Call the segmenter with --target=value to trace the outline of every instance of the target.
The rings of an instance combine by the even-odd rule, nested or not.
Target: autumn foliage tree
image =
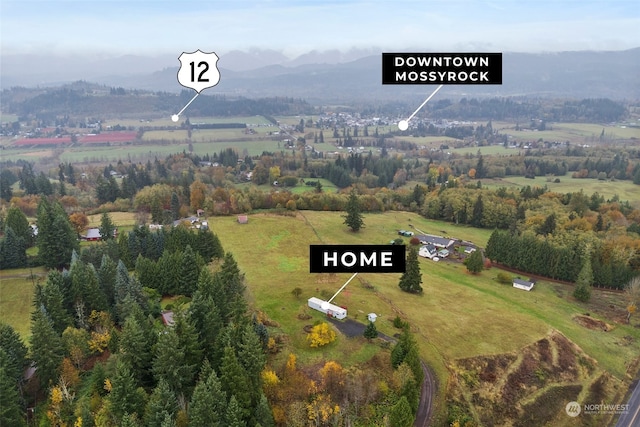
[[[81,212],[76,212],[69,215],[69,220],[76,233],[81,234],[85,230],[89,223],[89,219],[88,219],[87,215]]]
[[[320,347],[328,344],[332,342],[336,339],[336,333],[325,321],[314,326],[311,331],[307,336],[307,340],[312,348]]]

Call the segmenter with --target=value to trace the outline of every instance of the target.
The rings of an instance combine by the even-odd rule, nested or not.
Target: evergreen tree
[[[180,272],[182,256],[180,252],[171,252],[166,249],[158,261],[156,267],[160,278],[157,289],[161,294],[166,295],[164,294],[176,295],[180,294],[180,289],[178,285],[181,280],[179,276]]]
[[[147,303],[146,298],[143,293],[141,283],[134,277],[130,277],[127,269],[123,262],[119,261],[116,268],[115,287],[115,299],[116,309],[120,325],[125,323],[127,313],[124,310],[125,307],[124,302],[128,298],[134,301],[140,305],[144,312],[147,308]]]
[[[153,331],[152,325],[148,321],[137,304],[133,304],[131,312],[125,321],[119,340],[119,349],[120,359],[132,367],[132,371],[138,383],[144,385],[150,385],[152,376],[151,372],[153,353],[152,349],[157,335]]]
[[[152,365],[153,372],[157,381],[164,379],[172,390],[179,395],[184,393],[187,386],[193,382],[195,367],[187,365],[185,351],[180,345],[179,338],[177,334],[173,328],[167,328],[159,337],[154,349],[155,356]]]
[[[553,213],[548,216],[547,217],[542,225],[537,229],[537,233],[546,236],[555,232],[556,226],[556,217],[555,213]]]
[[[392,366],[396,369],[403,363],[406,361],[407,357],[414,349],[417,353],[417,342],[411,333],[408,325],[405,325],[402,332],[399,337],[398,341],[392,350],[391,354],[391,358]]]
[[[122,418],[121,423],[120,421],[119,427],[140,427],[140,423],[138,422],[138,418],[136,414],[125,414]],[[84,417],[83,420],[85,419]]]
[[[17,207],[12,205],[7,209],[5,221],[5,234],[6,232],[6,228],[10,227],[17,236],[23,240],[26,247],[30,247],[33,243],[34,238],[33,234],[33,230],[29,224],[28,220],[24,213]]]
[[[33,163],[25,163],[22,168],[21,172],[19,174],[20,188],[25,190],[26,195],[34,194],[38,193],[35,174],[33,170]]]
[[[6,356],[4,354],[3,348],[0,348],[0,425],[5,426],[12,426],[20,427],[26,425],[23,415],[23,410],[16,380],[12,376],[8,374],[4,365]]]
[[[588,302],[591,296],[591,287],[593,280],[593,274],[591,264],[591,259],[590,251],[587,249],[584,259],[582,267],[579,273],[575,283],[575,287],[573,295],[576,299],[582,302]]]
[[[4,352],[4,357],[2,363],[3,368],[5,369],[5,374],[14,380],[16,384],[22,377],[24,368],[26,365],[26,361],[27,349],[17,332],[9,325],[0,322],[0,351]]]
[[[345,209],[347,214],[343,216],[345,218],[344,223],[346,225],[354,232],[358,231],[364,226],[364,222],[363,217],[361,213],[361,209],[355,188],[353,188],[350,193]]]
[[[199,274],[200,266],[195,253],[190,245],[186,245],[181,256],[179,269],[177,289],[176,290],[178,294],[188,296],[192,295],[196,288]]]
[[[26,245],[23,239],[19,237],[12,227],[7,226],[5,229],[5,237],[0,242],[0,269],[22,268],[27,265]]]
[[[232,346],[225,346],[224,353],[220,370],[222,389],[226,392],[227,396],[231,396],[236,399],[237,406],[239,406],[242,415],[240,419],[244,419],[250,415],[252,406],[251,397],[252,393],[250,381],[246,371],[238,360],[234,350]]]
[[[143,393],[145,392],[138,389],[130,366],[122,361],[118,361],[116,367],[116,372],[111,381],[111,391],[109,397],[111,404],[111,413],[115,416],[116,420],[122,420],[126,414],[136,414],[140,417],[144,408],[144,404]]]
[[[175,415],[178,410],[178,402],[175,395],[171,390],[166,382],[162,378],[154,389],[147,403],[145,413],[145,425],[149,427],[161,427],[167,413],[171,419],[175,419]]]
[[[213,278],[212,295],[216,304],[220,310],[223,321],[227,324],[233,321],[240,321],[245,314],[247,309],[246,301],[244,297],[245,286],[244,283],[244,278],[239,269],[236,261],[231,253],[226,253],[220,270],[216,272]]]
[[[368,340],[372,340],[378,337],[378,333],[377,328],[376,328],[374,323],[370,321],[364,331],[364,337]]]
[[[109,215],[107,212],[104,212],[101,217],[101,220],[99,230],[100,235],[102,241],[110,240],[111,239],[115,239],[115,232],[116,228]]]
[[[597,219],[597,221],[595,227],[595,231],[603,231],[604,229],[604,221],[603,217],[601,213],[599,213]]]
[[[413,426],[415,417],[412,411],[409,403],[406,397],[402,396],[398,401],[391,409],[389,416],[390,425],[397,427],[409,427]]]
[[[68,312],[64,306],[64,298],[61,287],[63,279],[61,274],[55,270],[48,274],[47,282],[43,285],[37,283],[34,298],[34,307],[42,309],[43,308],[51,320],[54,330],[60,335],[67,327],[72,325],[72,319]]]
[[[484,165],[484,160],[482,155],[479,156],[475,169],[476,169],[475,179],[480,179],[485,178],[486,174],[486,171]]]
[[[12,185],[16,182],[17,178],[16,178],[15,174],[8,169],[4,167],[0,172],[0,198],[4,199],[5,201],[9,202],[13,196]]]
[[[423,289],[421,286],[422,280],[419,263],[417,255],[417,251],[415,247],[411,246],[408,253],[406,264],[406,270],[402,275],[399,282],[399,286],[403,291],[413,293],[422,293]]]
[[[180,202],[177,193],[173,192],[172,191],[171,198],[171,202],[170,200],[171,208],[172,220],[176,220],[180,218]]]
[[[474,205],[472,214],[471,225],[475,227],[481,227],[483,223],[484,208],[484,204],[482,199],[482,195],[478,195],[478,196]]]
[[[246,424],[243,420],[243,413],[242,409],[239,404],[238,401],[234,395],[232,395],[229,401],[225,416],[225,427],[246,427]]]
[[[189,427],[224,427],[223,422],[227,407],[226,401],[227,401],[226,395],[222,390],[220,382],[215,371],[211,371],[206,377],[201,376],[201,380],[197,383],[192,395],[189,407]]]
[[[476,250],[463,261],[468,271],[474,274],[476,274],[482,271],[484,267],[481,250]]]
[[[94,310],[99,311],[107,311],[107,305],[106,298],[99,284],[98,274],[92,264],[87,264],[80,260],[72,264],[70,271],[71,281],[71,297],[74,304],[83,304],[85,312],[87,316]]]
[[[237,356],[240,363],[244,369],[249,383],[249,389],[251,393],[251,406],[256,407],[259,402],[262,389],[262,372],[266,364],[266,356],[261,342],[253,326],[247,322],[242,328],[241,340],[238,346]]]
[[[164,416],[164,418],[160,427],[177,427],[176,421],[173,418],[169,413],[165,412],[163,412]]]
[[[30,343],[31,356],[37,368],[37,374],[42,387],[46,388],[58,379],[59,368],[64,356],[64,350],[60,336],[54,331],[52,323],[47,314],[39,308],[36,308],[32,314],[32,319]]]
[[[67,216],[63,209],[57,202],[52,206],[46,198],[42,198],[39,204],[37,216],[38,230],[37,242],[38,250],[38,256],[43,264],[49,268],[59,268],[69,264],[72,252],[79,247],[76,233],[71,225]]]
[[[219,259],[224,257],[224,251],[218,236],[209,230],[201,227],[196,234],[196,239],[194,243],[194,250],[201,255],[205,263],[209,263],[214,257]]]
[[[212,362],[214,366],[219,367],[221,360],[215,360],[216,350],[218,346],[219,337],[224,327],[220,311],[211,294],[210,286],[212,286],[212,276],[209,270],[204,267],[201,272],[198,284],[198,289],[194,294],[191,303],[189,307],[190,315],[196,330],[203,349],[203,356]]]
[[[256,408],[254,418],[258,422],[260,426],[265,427],[275,427],[275,423],[272,410],[264,393],[260,393],[260,399]]]
[[[117,266],[113,259],[105,254],[103,255],[98,273],[98,281],[106,300],[108,307],[113,308],[115,301],[115,282]]]
[[[202,344],[198,338],[198,334],[189,316],[188,312],[176,312],[174,315],[174,328],[178,337],[178,347],[184,351],[184,370],[186,383],[190,385],[193,384],[198,368],[202,364],[203,356]]]

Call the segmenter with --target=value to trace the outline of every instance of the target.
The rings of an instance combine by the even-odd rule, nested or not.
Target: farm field
[[[528,185],[542,187],[546,185],[550,191],[565,193],[583,190],[585,194],[590,195],[597,192],[608,200],[617,194],[621,200],[628,201],[633,207],[640,207],[640,187],[627,180],[620,180],[616,181],[591,179],[572,178],[571,173],[567,173],[565,176],[553,177],[561,179],[559,183],[554,183],[553,180],[548,181],[546,177],[535,177],[535,179],[531,179],[523,177],[508,177],[500,179],[486,180],[482,180],[482,185],[492,188],[505,187],[523,187]]]
[[[421,258],[424,294],[420,296],[405,294],[397,287],[400,274],[361,274],[334,301],[348,307],[350,317],[363,322],[367,313],[374,312],[380,316],[376,325],[379,331],[391,335],[397,332],[390,322],[397,314],[408,320],[418,335],[422,355],[432,366],[445,387],[450,373],[447,368],[449,361],[485,355],[517,354],[519,350],[557,330],[574,342],[587,354],[597,360],[598,369],[606,370],[619,380],[626,379],[626,368],[640,355],[640,329],[617,322],[625,308],[618,294],[595,291],[592,305],[577,304],[571,296],[572,286],[541,281],[530,294],[495,282],[496,268],[475,276],[468,274],[463,265],[445,261],[436,263]],[[225,249],[233,253],[245,274],[252,301],[280,324],[280,329],[291,337],[291,346],[305,363],[315,363],[325,358],[334,357],[353,362],[352,356],[342,351],[340,344],[319,352],[305,351],[303,323],[296,317],[300,312],[309,312],[317,321],[323,316],[306,308],[306,300],[313,295],[328,299],[348,278],[349,274],[339,274],[333,277],[308,273],[308,245],[321,243],[382,244],[397,236],[396,230],[412,224],[423,231],[441,234],[444,229],[449,235],[473,241],[481,246],[485,245],[489,235],[489,230],[475,230],[435,221],[428,221],[411,213],[395,212],[365,216],[365,228],[355,235],[347,230],[339,213],[303,211],[294,218],[264,214],[250,215],[248,225],[237,224],[234,218],[217,218],[210,221],[211,228],[219,235]],[[591,330],[577,323],[573,318],[586,312],[615,325],[611,331]],[[291,290],[299,286],[303,291],[299,300],[292,296]]]
[[[245,116],[223,117],[192,117],[182,114],[178,123],[172,121],[170,116],[151,119],[142,118],[140,119],[108,119],[103,122],[103,126],[114,126],[119,125],[125,127],[133,127],[137,128],[143,126],[179,126],[187,117],[193,123],[245,123],[251,125],[259,125],[268,126],[272,124],[262,116]]]
[[[337,187],[327,179],[319,178],[307,178],[306,181],[311,181],[315,182],[319,180],[322,185],[322,192],[333,193],[340,191]],[[252,183],[247,182],[247,183],[236,184],[236,188],[243,189],[247,187],[253,186],[258,190],[267,192],[275,188],[271,184],[256,185]],[[285,188],[286,191],[289,191],[294,194],[298,194],[306,192],[311,192],[315,191],[314,187],[299,183],[299,184],[294,187],[289,188]]]
[[[604,128],[604,141],[611,141],[625,139],[640,138],[640,128],[626,127],[586,123],[550,123],[551,130],[539,131],[515,131],[515,123],[493,122],[492,126],[494,130],[498,130],[504,134],[511,135],[516,141],[534,141],[540,138],[549,141],[558,141],[563,142],[568,141],[585,143],[585,138],[592,138],[597,142]]]
[[[627,374],[640,355],[640,329],[633,326],[640,321],[636,317],[630,326],[624,323],[624,302],[619,294],[595,290],[590,304],[579,304],[571,297],[573,286],[543,281],[539,281],[530,293],[496,282],[497,269],[484,270],[480,275],[470,275],[462,264],[449,261],[435,262],[420,257],[424,293],[420,295],[405,294],[397,286],[400,274],[361,274],[335,299],[335,303],[348,307],[350,318],[365,323],[368,312],[378,313],[377,330],[390,336],[398,332],[391,323],[397,315],[409,322],[419,342],[422,357],[431,365],[440,380],[438,406],[443,407],[452,373],[487,357],[514,360],[518,364],[523,350],[559,332],[597,362],[588,376],[580,379],[586,390],[595,377],[605,371],[612,375],[611,383],[619,390],[627,379]],[[248,301],[279,325],[271,328],[271,334],[286,334],[285,347],[274,363],[281,362],[293,351],[302,365],[308,366],[334,359],[346,366],[363,362],[379,351],[379,346],[360,339],[348,339],[340,335],[337,341],[321,349],[309,349],[303,327],[323,319],[323,315],[307,307],[306,300],[313,295],[327,300],[349,278],[349,274],[309,274],[309,244],[384,244],[397,237],[397,229],[410,229],[472,241],[481,247],[485,246],[492,231],[426,219],[412,213],[391,211],[379,214],[364,214],[365,227],[358,233],[352,233],[344,226],[341,212],[297,211],[294,217],[263,213],[250,214],[248,224],[238,224],[235,217],[209,217],[209,225],[220,238],[224,248],[233,254],[246,278]],[[29,322],[34,286],[28,269],[4,271],[0,275],[0,319],[12,325],[26,340],[29,333]],[[124,229],[135,222],[134,213],[111,213],[114,223]],[[607,323],[608,331],[588,328],[577,321],[586,311],[594,322]],[[91,215],[90,226],[98,225],[101,215]],[[298,299],[291,293],[296,286],[303,290]],[[33,269],[44,281],[45,271]],[[312,316],[301,321],[300,314]]]
[[[46,280],[46,270],[42,267],[30,269],[29,268],[5,270],[0,271],[0,321],[11,325],[21,336],[26,343],[30,333],[30,315],[32,308],[35,286],[40,280]]]

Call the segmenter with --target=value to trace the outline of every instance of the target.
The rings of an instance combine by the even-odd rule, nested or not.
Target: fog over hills
[[[435,85],[382,86],[381,81],[381,50],[373,49],[346,51],[313,51],[292,59],[275,50],[232,51],[221,55],[218,64],[221,74],[220,83],[213,88],[207,89],[207,93],[249,97],[282,96],[305,98],[311,102],[380,101],[423,98],[435,89]],[[503,84],[496,86],[448,86],[438,95],[444,97],[481,96],[514,96],[568,98],[609,98],[617,100],[640,100],[640,48],[622,51],[587,51],[540,53],[518,53],[504,52],[503,57]],[[178,59],[167,56],[158,57],[126,56],[115,58],[96,58],[72,57],[60,59],[52,56],[35,58],[24,55],[2,56],[1,87],[6,88],[17,86],[50,86],[82,79],[106,85],[157,91],[176,92],[185,89],[177,83]]]

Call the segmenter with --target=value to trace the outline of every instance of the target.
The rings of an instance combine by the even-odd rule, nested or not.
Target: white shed
[[[368,316],[368,320],[371,322],[375,322],[377,318],[378,317],[376,313],[369,313]]]
[[[513,278],[513,287],[527,291],[529,291],[533,288],[534,284],[535,283],[524,280],[515,278],[514,280]]]

